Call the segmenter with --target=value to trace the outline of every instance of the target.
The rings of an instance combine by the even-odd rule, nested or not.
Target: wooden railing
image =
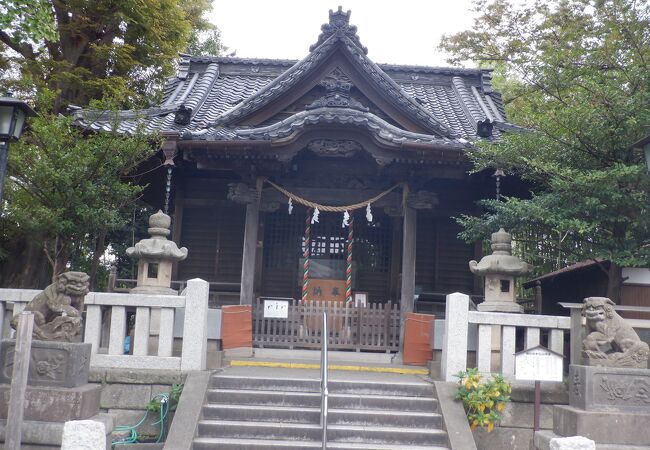
[[[400,313],[398,305],[390,303],[386,304],[371,303],[364,307],[346,306],[339,302],[323,302],[311,301],[303,303],[293,299],[289,300],[288,318],[284,319],[264,318],[264,299],[256,299],[253,310],[253,344],[259,347],[320,349],[322,332],[323,312],[327,313],[329,349],[343,349],[370,350],[390,352],[399,350],[399,335]]]
[[[200,279],[188,280],[186,292],[183,296],[106,293],[91,292],[85,297],[86,312],[84,334],[84,342],[92,344],[90,367],[138,369],[197,370],[205,370],[206,364],[207,338],[208,282]],[[8,337],[10,332],[9,318],[23,310],[26,305],[40,290],[0,289],[0,331],[3,337]],[[174,318],[179,308],[184,308],[181,356],[172,356]],[[151,316],[152,310],[159,310],[160,322],[157,349],[154,355],[149,353]],[[135,325],[133,331],[133,354],[124,354],[124,344],[127,333],[127,310],[135,310]],[[105,354],[99,351],[102,334],[102,321],[106,310],[110,310],[110,325],[108,339],[108,348]]]
[[[564,332],[570,329],[570,317],[526,314],[469,311],[469,296],[458,293],[447,295],[446,306],[446,314],[441,366],[442,376],[445,381],[457,381],[453,375],[467,368],[468,333],[470,324],[476,324],[478,328],[476,350],[477,367],[481,373],[497,372],[509,378],[514,377],[515,362],[515,352],[540,345],[542,334],[545,335],[547,348],[564,355]],[[498,354],[500,362],[499,367],[492,367],[493,354]],[[517,349],[517,329],[523,330],[523,337]],[[496,346],[493,342],[493,333],[498,337]]]

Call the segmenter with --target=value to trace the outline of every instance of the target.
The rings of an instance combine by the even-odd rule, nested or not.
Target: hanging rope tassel
[[[305,223],[304,246],[304,251],[303,256],[304,260],[303,267],[303,278],[302,291],[301,302],[303,303],[307,301],[309,278],[310,249],[311,245],[311,240],[310,236],[311,230],[312,217],[309,207],[307,210]]]
[[[353,247],[353,222],[354,218],[351,215],[349,222],[348,230],[347,248],[346,271],[346,306],[352,302],[352,269]]]

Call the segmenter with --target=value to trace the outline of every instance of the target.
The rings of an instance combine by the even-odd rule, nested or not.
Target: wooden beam
[[[184,199],[184,180],[176,182],[174,196],[174,211],[172,225],[172,240],[177,243],[179,247],[183,244],[181,242]],[[174,262],[172,270],[172,279],[178,279],[178,262]]]
[[[21,433],[24,414],[25,399],[27,386],[34,319],[33,313],[29,312],[22,312],[19,316],[17,330],[12,377],[11,382],[7,421],[6,425],[5,450],[19,450],[21,447]]]
[[[403,231],[402,270],[400,311],[400,349],[403,350],[403,344],[405,321],[406,314],[414,311],[415,280],[416,246],[416,228],[417,214],[416,210],[404,204]]]
[[[259,223],[260,197],[258,195],[253,201],[247,204],[246,209],[244,240],[242,262],[240,302],[241,305],[252,305],[254,296],[255,278],[256,254]],[[261,186],[261,179],[259,179],[257,184]]]

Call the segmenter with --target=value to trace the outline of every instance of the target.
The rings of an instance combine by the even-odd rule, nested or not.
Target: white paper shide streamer
[[[373,216],[370,203],[369,202],[366,208],[366,218],[368,222],[372,222],[373,220]]]
[[[343,216],[342,227],[343,228],[347,227],[349,226],[350,216],[348,211],[345,211]]]
[[[288,203],[288,214],[291,215],[293,210],[293,203],[291,198],[289,198]]]
[[[315,208],[313,212],[313,215],[311,220],[311,224],[318,223],[319,223],[319,216],[320,212],[318,208]]]

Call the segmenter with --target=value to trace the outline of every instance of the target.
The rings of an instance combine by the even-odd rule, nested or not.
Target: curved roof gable
[[[347,62],[360,73],[377,95],[406,117],[419,128],[441,137],[454,138],[460,135],[438,120],[428,111],[410,96],[389,76],[376,64],[367,57],[367,49],[363,47],[356,33],[356,27],[349,24],[350,11],[344,13],[340,6],[337,12],[330,11],[329,23],[323,25],[318,41],[310,47],[310,54],[258,91],[230,109],[215,120],[202,124],[206,127],[238,125],[278,100],[289,98],[288,93],[303,83],[310,82],[310,88],[323,80],[314,75],[323,62],[338,52],[342,52]]]

